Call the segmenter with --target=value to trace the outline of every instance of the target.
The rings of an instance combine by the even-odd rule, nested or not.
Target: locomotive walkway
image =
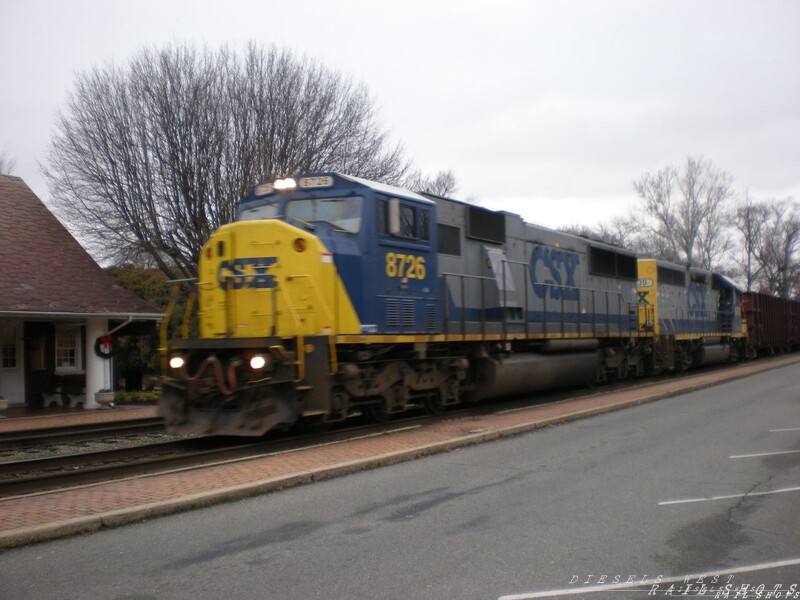
[[[423,426],[406,426],[399,422],[394,432],[352,439],[339,443],[326,443],[294,451],[262,456],[242,462],[214,465],[164,474],[133,478],[29,496],[0,499],[0,549],[80,533],[86,533],[143,519],[313,482],[527,432],[547,426],[661,399],[772,369],[800,362],[797,354],[721,370],[682,377],[620,391],[600,391],[595,394],[545,405],[536,405],[479,416],[458,417]],[[139,410],[126,410],[116,414],[123,419],[128,417]],[[14,418],[0,423],[0,430],[13,425]]]

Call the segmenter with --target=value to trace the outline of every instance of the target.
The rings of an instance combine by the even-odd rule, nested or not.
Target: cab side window
[[[411,240],[430,241],[430,209],[416,206],[395,198],[382,200],[378,206],[378,232],[383,235],[390,235],[396,238]],[[394,218],[392,214],[394,210]]]
[[[416,212],[413,206],[401,205],[400,208],[400,232],[399,237],[410,239],[414,239],[417,238],[416,231]]]

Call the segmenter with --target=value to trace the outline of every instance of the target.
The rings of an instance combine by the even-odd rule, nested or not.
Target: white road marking
[[[773,429],[769,430],[769,432],[789,432],[800,431],[800,427],[795,427],[793,428]]]
[[[780,451],[760,453],[749,454],[737,455],[733,455],[728,458],[732,458],[731,459],[759,457],[780,455],[800,453],[800,450],[792,450],[788,451]]]
[[[701,502],[750,497],[770,495],[800,491],[800,486],[796,487],[786,488],[768,491],[718,496],[698,498],[693,498],[676,500],[664,501],[658,503],[659,506],[682,504]]]
[[[800,565],[800,557],[786,560],[754,564],[728,569],[691,574],[683,576],[654,578],[625,583],[589,586],[580,586],[555,590],[550,590],[501,596],[498,600],[529,600],[540,598],[574,595],[582,595],[590,593],[646,587],[691,581],[741,573],[779,568],[787,566]]]

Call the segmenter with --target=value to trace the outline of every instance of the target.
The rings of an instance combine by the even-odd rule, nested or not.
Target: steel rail
[[[163,417],[148,417],[124,421],[47,427],[37,426],[22,430],[4,432],[0,432],[0,449],[23,448],[45,444],[52,444],[70,441],[95,440],[118,435],[127,435],[164,431]]]

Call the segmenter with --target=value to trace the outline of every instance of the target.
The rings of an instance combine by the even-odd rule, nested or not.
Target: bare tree
[[[743,198],[736,208],[734,221],[739,240],[740,258],[736,261],[738,270],[746,286],[747,291],[752,291],[756,284],[762,271],[761,267],[756,259],[756,253],[760,247],[765,225],[770,212],[768,204],[757,202],[751,198],[749,191],[746,191]]]
[[[668,166],[655,173],[645,173],[633,183],[637,193],[645,203],[646,219],[642,221],[653,244],[653,249],[663,258],[709,269],[717,267],[731,245],[727,232],[729,221],[727,205],[733,194],[732,177],[703,157],[689,157],[681,167]]]
[[[666,238],[660,235],[653,229],[651,224],[642,219],[639,215],[634,214],[627,216],[619,216],[605,222],[600,222],[594,227],[583,225],[572,225],[559,228],[564,232],[613,245],[618,246],[642,255],[652,255],[666,260],[679,261],[670,244],[666,242]]]
[[[392,184],[399,184],[410,170],[400,145],[392,145],[378,124],[373,101],[366,87],[310,61],[273,47],[264,49],[251,44],[241,56],[227,49],[198,51],[186,46],[142,50],[125,68],[106,66],[78,75],[65,110],[59,115],[44,171],[55,203],[61,214],[101,259],[134,260],[145,257],[170,276],[194,276],[200,248],[215,228],[233,219],[237,202],[251,184],[294,173],[335,170]]]
[[[619,239],[612,230],[609,225],[601,223],[594,227],[582,224],[575,224],[563,226],[558,228],[559,231],[587,239],[612,245],[622,246]]]
[[[640,229],[638,223],[631,217],[618,216],[609,221],[600,223],[597,229],[601,239],[605,240],[615,245],[628,249],[633,249],[637,244],[637,238]]]
[[[761,271],[762,289],[779,297],[786,298],[800,295],[800,204],[790,198],[785,200],[768,204],[767,219],[763,226],[759,245],[755,249],[754,257]]]
[[[0,175],[13,175],[14,170],[16,166],[16,161],[13,159],[8,157],[5,149],[0,155]]]
[[[456,179],[451,169],[446,171],[439,171],[435,176],[429,177],[423,176],[419,171],[415,171],[409,176],[405,180],[402,185],[408,189],[423,193],[432,194],[438,196],[448,197],[455,193],[457,189]]]

